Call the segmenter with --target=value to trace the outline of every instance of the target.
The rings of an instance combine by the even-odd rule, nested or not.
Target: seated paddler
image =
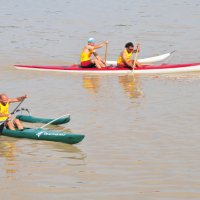
[[[123,50],[120,54],[117,61],[117,67],[122,68],[126,68],[133,69],[134,67],[134,63],[135,62],[135,66],[136,68],[141,66],[141,62],[140,64],[137,60],[134,61],[134,59],[132,60],[131,58],[133,54],[133,53],[140,52],[140,46],[138,43],[136,49],[134,49],[134,46],[132,42],[129,42],[125,44],[125,48]]]
[[[80,58],[80,66],[83,68],[96,68],[94,67],[100,68],[104,68],[106,65],[105,61],[100,57],[96,51],[96,49],[98,49],[108,44],[108,41],[105,41],[101,43],[96,45],[95,42],[94,38],[90,38],[88,39],[88,43],[83,49]],[[91,58],[93,54],[94,58]]]
[[[7,129],[15,130],[15,128],[20,129],[18,130],[23,130],[23,126],[20,120],[15,118],[14,117],[11,113],[10,115],[9,109],[10,103],[20,102],[26,98],[27,98],[27,95],[26,95],[19,97],[14,98],[10,98],[5,94],[0,94],[0,124],[4,123],[5,121],[5,127],[9,128]]]

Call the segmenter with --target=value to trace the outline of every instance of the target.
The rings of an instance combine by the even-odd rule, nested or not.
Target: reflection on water
[[[62,143],[54,142],[47,142],[44,144],[46,148],[52,149],[58,152],[63,152],[67,153],[65,152],[72,154],[76,155],[75,156],[73,159],[77,158],[82,159],[85,157],[85,156],[81,149],[79,148],[75,145],[66,144]],[[71,158],[73,157],[71,156],[70,156]]]
[[[200,94],[198,90],[200,83],[198,75],[188,77],[173,75],[162,75],[145,78],[141,76],[92,76],[72,75],[24,71],[13,69],[13,64],[20,63],[24,64],[65,65],[69,63],[79,62],[80,51],[89,37],[95,37],[97,43],[109,39],[108,60],[116,60],[119,53],[126,42],[141,43],[142,47],[139,57],[147,57],[177,49],[174,59],[169,62],[180,63],[199,62],[200,8],[198,1],[180,1],[176,0],[162,1],[104,1],[61,0],[35,1],[2,1],[0,16],[0,43],[1,71],[0,75],[1,89],[13,96],[28,92],[30,97],[24,104],[28,104],[37,114],[57,114],[67,110],[72,114],[73,120],[65,127],[70,127],[69,131],[79,130],[87,136],[84,142],[74,146],[59,143],[22,139],[16,139],[0,136],[0,175],[1,199],[22,200],[43,199],[104,200],[167,200],[178,200],[182,199],[193,200],[200,199],[199,188],[199,156],[200,152],[199,143],[200,139],[199,124],[200,113],[199,108]],[[98,52],[102,56],[106,48],[100,48]],[[49,125],[48,129],[56,129],[55,125]],[[63,132],[65,126],[59,126]],[[92,10],[92,14],[85,11]],[[131,103],[137,100],[138,104]]]
[[[119,84],[124,91],[127,96],[131,99],[134,99],[142,96],[143,94],[143,93],[140,88],[139,83],[139,76],[129,75],[121,75],[123,76],[119,76],[118,79]],[[85,75],[84,77],[83,75],[83,88],[87,89],[90,93],[98,93],[101,86],[101,81],[102,77],[100,76],[89,75]]]
[[[40,141],[25,139],[15,139],[3,136],[0,141],[0,156],[1,164],[0,177],[4,177],[4,181],[15,180],[23,172],[28,171],[31,175],[36,168],[40,169],[41,176],[43,176],[42,167],[47,172],[53,168],[57,168],[56,164],[57,165],[61,164],[65,167],[64,171],[72,167],[69,166],[80,166],[84,164],[84,160],[86,156],[77,146],[61,143],[45,141]]]
[[[86,75],[84,76],[83,77],[83,87],[89,91],[91,93],[97,93],[99,91],[100,83],[100,77],[96,76],[92,76]]]
[[[0,157],[4,157],[5,159],[5,163],[3,168],[5,168],[6,178],[13,178],[13,175],[17,172],[16,168],[17,164],[16,159],[16,152],[17,150],[16,143],[14,142],[1,141],[0,146]]]
[[[139,97],[143,95],[143,93],[140,89],[139,84],[139,77],[137,77],[133,75],[128,75],[124,76],[119,76],[119,83],[122,88],[129,98],[134,99]]]

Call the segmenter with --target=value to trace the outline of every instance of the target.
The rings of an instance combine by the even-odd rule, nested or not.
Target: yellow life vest
[[[125,57],[126,61],[129,61],[130,60],[133,53],[134,52],[131,52],[129,53],[126,48],[125,48],[123,52],[125,52]],[[121,53],[118,58],[117,63],[119,65],[124,63],[124,61],[122,57],[122,53]]]
[[[80,61],[82,62],[89,61],[91,56],[94,51],[95,50],[89,50],[88,52],[84,52],[84,50],[83,50],[80,57]]]
[[[5,107],[4,105],[0,103],[0,113],[3,114],[9,114],[9,103],[6,103]],[[7,117],[0,117],[0,121],[3,121],[7,119]]]

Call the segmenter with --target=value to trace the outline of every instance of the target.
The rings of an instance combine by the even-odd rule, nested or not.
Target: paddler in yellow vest
[[[88,43],[83,49],[80,58],[80,66],[83,68],[93,68],[95,67],[100,68],[104,68],[105,66],[105,61],[99,56],[95,50],[100,48],[109,43],[107,42],[109,41],[105,41],[97,45],[95,45],[95,41],[94,38],[90,38],[88,39]],[[93,59],[91,59],[91,57],[93,54],[95,58]]]
[[[137,44],[137,48],[136,49],[134,49],[134,46],[132,42],[128,42],[125,46],[124,50],[120,53],[120,54],[117,61],[117,66],[120,68],[125,68],[123,67],[133,69],[134,61],[135,60],[131,60],[132,55],[137,52],[137,50],[138,48],[138,52],[140,52],[140,46],[141,45]],[[136,67],[140,67],[141,65],[136,59],[135,66]]]
[[[9,112],[9,107],[10,103],[20,102],[21,101],[26,98],[27,98],[27,95],[22,96],[20,97],[14,98],[10,98],[5,94],[0,94],[0,122],[3,122],[7,120],[8,118],[8,120],[5,125],[8,129],[15,130],[15,126],[20,130],[24,129],[23,128],[23,126],[20,120],[18,119],[14,119],[12,115]]]

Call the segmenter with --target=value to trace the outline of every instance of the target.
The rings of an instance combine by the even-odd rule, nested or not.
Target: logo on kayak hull
[[[54,132],[49,132],[41,131],[36,134],[38,137],[38,139],[41,135],[48,136],[63,136],[67,135],[64,133]]]
[[[38,137],[38,138],[45,132],[41,131],[36,134]]]

